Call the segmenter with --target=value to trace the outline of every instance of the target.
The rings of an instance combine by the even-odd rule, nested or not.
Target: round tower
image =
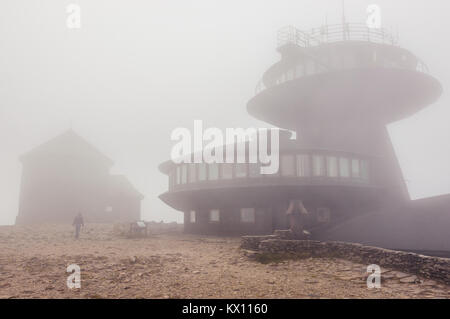
[[[328,155],[343,151],[361,155],[369,159],[367,163],[372,182],[384,188],[390,200],[408,200],[408,194],[386,127],[388,123],[402,119],[411,115],[437,100],[442,90],[440,83],[433,77],[428,74],[425,64],[413,54],[397,45],[397,40],[382,29],[370,29],[363,25],[351,24],[325,26],[305,32],[289,26],[278,32],[278,50],[282,58],[267,70],[257,88],[256,96],[247,104],[248,112],[255,117],[279,127],[297,131],[298,149],[314,149],[326,151]],[[361,167],[350,165],[356,175]]]

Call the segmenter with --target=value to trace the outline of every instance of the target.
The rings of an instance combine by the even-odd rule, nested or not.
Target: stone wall
[[[360,244],[340,242],[323,242],[308,240],[296,240],[282,239],[273,235],[271,236],[244,236],[242,239],[241,248],[249,250],[254,250],[264,255],[285,255],[300,258],[316,257],[321,258],[341,258],[364,264],[375,264],[380,266],[387,267],[414,274],[427,278],[437,280],[450,285],[450,258],[443,258],[426,256],[413,253],[403,252],[368,246],[364,246]]]

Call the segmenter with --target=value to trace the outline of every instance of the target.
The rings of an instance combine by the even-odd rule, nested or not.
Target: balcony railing
[[[382,28],[378,29],[368,27],[364,24],[345,23],[343,24],[325,25],[318,28],[314,28],[308,31],[302,31],[292,26],[288,26],[280,29],[277,36],[278,48],[291,44],[297,46],[305,48],[319,46],[322,44],[333,43],[345,41],[364,41],[373,43],[386,44],[394,46],[398,46],[398,37],[393,35]],[[258,94],[268,88],[307,75],[321,73],[325,72],[330,69],[330,65],[323,64],[320,60],[306,54],[312,62],[318,64],[319,67],[315,67],[315,72],[307,74],[299,74],[294,70],[286,70],[286,73],[282,73],[278,79],[268,86],[264,83],[263,78],[258,82],[255,89],[255,94]],[[429,73],[428,68],[424,62],[415,57],[417,63],[416,67],[410,69],[424,73]],[[350,67],[341,67],[332,65],[332,69],[344,69]],[[388,67],[392,68],[397,66],[391,64],[387,66],[379,65],[379,67]],[[399,68],[405,68],[400,65]]]
[[[395,36],[383,29],[370,28],[363,24],[354,24],[347,23],[343,24],[325,25],[318,28],[314,28],[308,31],[302,31],[292,26],[285,27],[279,30],[277,38],[278,47],[281,47],[287,44],[292,44],[303,47],[307,47],[316,46],[321,44],[345,41],[364,41],[394,45],[398,45],[398,37]]]

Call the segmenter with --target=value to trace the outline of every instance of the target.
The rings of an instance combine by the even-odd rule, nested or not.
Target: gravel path
[[[311,259],[283,261],[278,263],[262,264],[248,258],[239,248],[239,238],[223,238],[176,234],[160,234],[141,239],[131,239],[123,238],[113,231],[113,225],[88,225],[78,241],[72,240],[72,227],[65,225],[44,225],[36,228],[17,226],[0,226],[0,298],[450,298],[450,287],[428,280],[410,280],[412,275],[384,269],[382,276],[382,288],[367,290],[365,275],[366,266],[339,259]],[[81,289],[68,289],[66,285],[67,274],[66,267],[71,264],[78,264],[81,269]]]

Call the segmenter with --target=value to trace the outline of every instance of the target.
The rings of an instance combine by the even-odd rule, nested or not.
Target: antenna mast
[[[347,38],[346,22],[345,7],[345,0],[342,0],[342,20],[343,40],[346,40]]]

